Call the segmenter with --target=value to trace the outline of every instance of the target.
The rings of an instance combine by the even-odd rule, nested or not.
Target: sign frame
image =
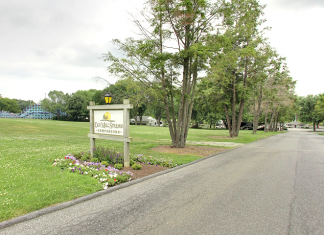
[[[102,139],[109,140],[120,141],[124,142],[124,167],[130,167],[130,163],[129,150],[130,142],[132,142],[132,137],[129,137],[129,110],[133,108],[133,104],[129,104],[129,100],[124,98],[123,103],[124,104],[106,105],[95,105],[95,102],[91,101],[90,102],[89,106],[87,106],[87,109],[89,109],[90,119],[90,134],[89,132],[88,136],[90,139],[90,151],[91,159],[93,156],[93,151],[95,147],[95,139]],[[123,135],[101,134],[95,133],[94,112],[97,110],[109,112],[111,110],[122,110],[123,112]]]

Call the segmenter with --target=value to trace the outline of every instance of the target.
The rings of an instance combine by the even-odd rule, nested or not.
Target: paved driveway
[[[28,221],[17,224],[0,230],[0,234],[178,234],[324,234],[324,137],[312,132],[291,131],[287,133],[278,135],[217,155],[153,178],[115,190],[107,194]]]

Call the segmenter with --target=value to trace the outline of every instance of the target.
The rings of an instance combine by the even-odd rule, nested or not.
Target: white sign
[[[94,133],[98,134],[115,135],[123,136],[123,110],[94,110]]]

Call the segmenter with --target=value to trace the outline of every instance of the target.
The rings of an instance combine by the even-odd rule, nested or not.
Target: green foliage
[[[311,95],[309,95],[305,97],[299,97],[298,104],[299,102],[300,109],[299,114],[299,118],[302,122],[309,123],[313,123],[314,127],[324,120],[324,116],[322,114],[323,110],[322,112],[321,106],[323,98],[322,95],[315,96]]]
[[[80,160],[83,161],[88,161],[90,156],[89,155],[85,155],[81,157]]]
[[[67,102],[69,98],[69,94],[65,94],[61,91],[53,90],[48,93],[48,98],[41,100],[41,105],[44,109],[57,115],[58,119],[60,117],[61,113],[66,111],[67,106]]]
[[[21,109],[19,109],[18,103],[16,99],[14,99],[4,98],[0,97],[0,111],[6,111],[12,113],[17,113],[21,112]]]
[[[318,99],[315,106],[315,111],[316,113],[319,118],[319,119],[324,120],[324,92],[323,94],[319,94]]]
[[[106,161],[101,161],[101,164],[107,166],[110,164]],[[114,167],[117,169],[118,169],[118,168]],[[121,169],[119,169],[119,170],[120,170]]]
[[[131,157],[131,165],[132,165],[137,162],[146,164],[151,165],[159,166],[158,165],[165,167],[169,167],[172,168],[177,166],[177,164],[175,164],[170,160],[169,160],[162,158],[157,158],[150,156],[146,156],[142,154],[138,154]]]
[[[24,110],[30,106],[35,104],[35,102],[31,100],[26,101],[24,100],[17,99],[18,105],[20,110]]]
[[[92,157],[90,161],[93,162],[99,162],[99,159],[95,157],[93,157],[93,159]]]
[[[133,170],[141,170],[142,166],[139,164],[135,163],[131,166]]]
[[[119,170],[121,170],[123,168],[123,164],[115,164],[114,167],[115,168]]]

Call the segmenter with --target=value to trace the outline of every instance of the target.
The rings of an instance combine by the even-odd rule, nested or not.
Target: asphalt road
[[[196,163],[141,182],[124,187],[94,199],[85,201],[75,205],[0,230],[0,234],[134,234],[259,234],[324,234],[324,137],[312,132],[291,131],[287,133],[277,135],[203,160]]]

